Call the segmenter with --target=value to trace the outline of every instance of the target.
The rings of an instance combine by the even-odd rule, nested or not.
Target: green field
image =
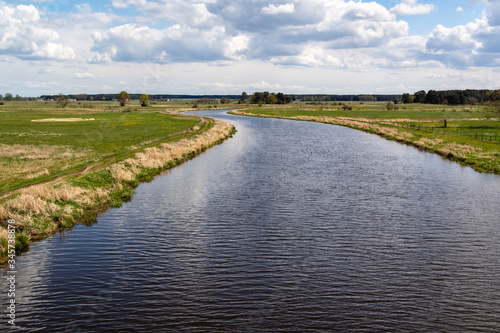
[[[213,145],[222,142],[234,132],[234,127],[221,121],[178,113],[179,109],[187,110],[185,101],[141,107],[136,101],[122,107],[116,102],[71,103],[67,108],[61,108],[54,102],[23,102],[0,103],[0,262],[7,259],[7,222],[12,219],[16,223],[15,250],[26,250],[29,242],[49,236],[59,230],[69,228],[78,223],[94,223],[99,213],[110,207],[119,207],[123,202],[131,199],[135,188],[140,182],[149,181],[157,174],[195,156]]]
[[[482,172],[500,173],[500,112],[480,106],[452,106],[416,104],[396,105],[397,109],[388,111],[384,102],[372,102],[367,104],[355,103],[349,103],[342,105],[297,103],[283,107],[269,106],[244,110],[245,115],[264,116],[324,122],[351,127],[378,134],[387,138],[413,145],[425,150],[438,153],[445,157],[456,161]]]
[[[180,106],[172,103],[168,108],[162,105],[142,108],[136,103],[121,108],[118,103],[106,102],[82,103],[91,107],[84,108],[82,104],[73,103],[62,109],[54,102],[10,102],[0,106],[0,196],[25,186],[42,182],[91,167],[99,168],[134,155],[138,151],[162,142],[177,140],[192,134],[193,127],[200,123],[200,118],[192,116],[170,114],[166,112]],[[79,121],[59,121],[70,118]]]

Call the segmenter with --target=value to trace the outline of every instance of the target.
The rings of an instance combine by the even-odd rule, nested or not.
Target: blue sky
[[[314,0],[142,0],[76,1],[63,0],[13,1],[0,0],[0,92],[31,96],[62,93],[114,93],[124,90],[135,93],[210,94],[237,94],[264,90],[289,93],[411,93],[423,89],[500,89],[500,0],[380,0],[376,1]]]

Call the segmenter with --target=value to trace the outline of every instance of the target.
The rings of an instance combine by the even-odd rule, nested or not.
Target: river
[[[318,123],[227,115],[222,111],[208,111],[201,114],[219,118],[235,125],[238,131],[234,137],[148,183],[139,185],[132,200],[121,207],[110,209],[91,226],[80,225],[32,245],[30,251],[17,257],[16,296],[16,328],[34,332],[361,332],[499,332],[500,325],[500,177],[477,172],[429,153],[356,130]],[[6,270],[2,268],[2,291],[7,289]],[[1,325],[6,325],[6,314]]]

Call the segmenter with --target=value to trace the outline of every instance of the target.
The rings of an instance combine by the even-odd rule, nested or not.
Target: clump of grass
[[[437,150],[442,155],[448,157],[461,159],[465,159],[467,155],[473,154],[476,152],[477,148],[468,145],[453,143],[448,143],[443,147]]]
[[[109,167],[109,169],[113,178],[119,181],[131,181],[135,179],[134,173],[129,169],[122,164],[114,164]]]
[[[6,229],[1,226],[0,227],[0,257],[5,257],[7,256],[8,246],[8,234],[7,229]]]

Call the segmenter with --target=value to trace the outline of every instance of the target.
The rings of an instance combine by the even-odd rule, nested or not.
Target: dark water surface
[[[33,245],[28,253],[17,258],[17,327],[32,332],[278,332],[500,332],[500,176],[480,174],[431,154],[355,130],[324,124],[231,116],[215,110],[204,114],[218,117],[236,125],[238,132],[233,138],[147,184],[140,184],[132,201],[117,209],[112,209],[91,227],[81,226]],[[2,269],[2,291],[8,287]]]

